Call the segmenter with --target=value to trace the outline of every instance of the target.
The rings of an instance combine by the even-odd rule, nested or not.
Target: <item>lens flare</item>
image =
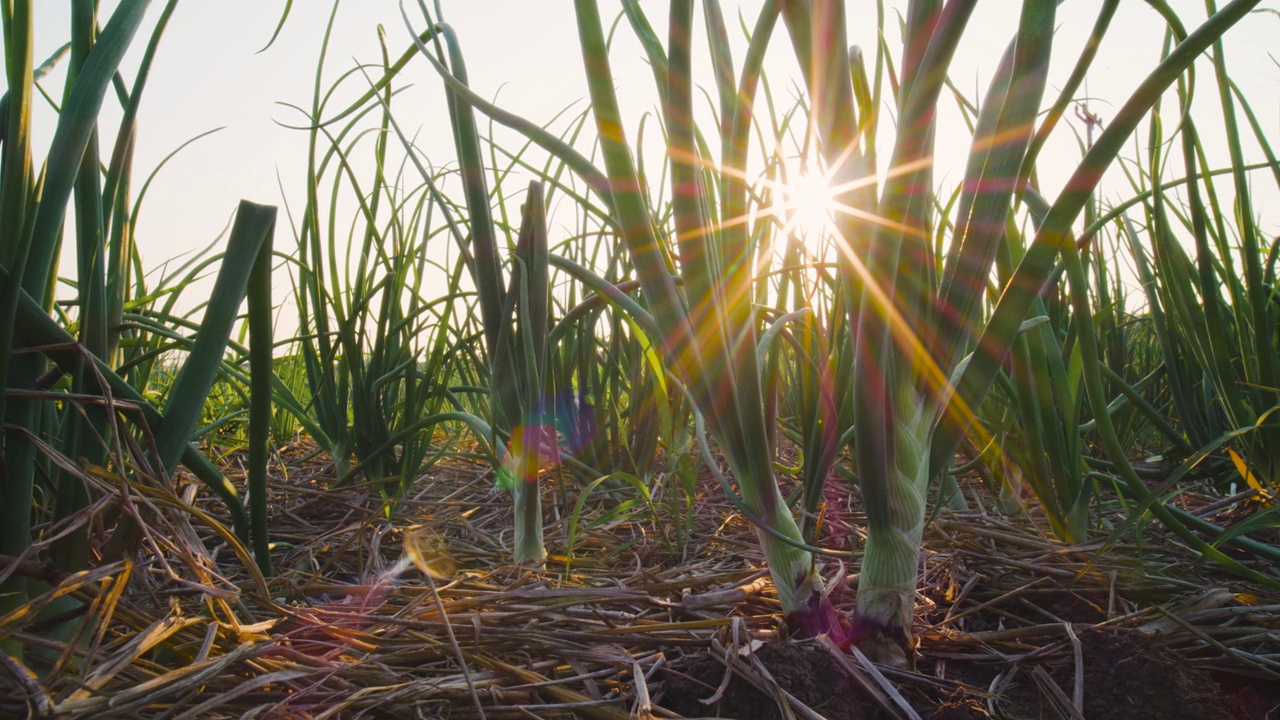
[[[404,549],[406,558],[423,573],[436,580],[446,581],[456,573],[456,566],[448,551],[447,544],[442,536],[427,527],[407,528],[404,537]]]
[[[562,449],[571,454],[577,454],[596,437],[596,422],[594,404],[588,392],[579,390],[562,392],[540,398],[524,423],[512,429],[503,465],[496,470],[495,478],[496,485],[506,491],[513,491],[521,483],[534,483],[542,469],[559,462]]]

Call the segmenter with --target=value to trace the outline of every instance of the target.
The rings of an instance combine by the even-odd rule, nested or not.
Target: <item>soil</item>
[[[876,717],[874,702],[864,694],[857,684],[837,667],[826,652],[812,643],[774,643],[764,645],[753,653],[781,688],[827,718],[855,720]],[[783,716],[775,699],[754,686],[736,672],[717,701],[707,704],[702,701],[715,696],[727,673],[726,665],[706,652],[685,656],[672,666],[657,701],[661,706],[684,717],[703,718],[732,718],[736,720],[781,720]]]
[[[1079,633],[1084,675],[1084,717],[1093,720],[1267,720],[1280,717],[1280,689],[1236,674],[1213,674],[1197,669],[1167,646],[1159,636],[1125,628],[1090,628]],[[730,672],[720,660],[705,652],[685,656],[672,663],[655,699],[661,707],[683,717],[746,720],[782,720],[776,697],[735,672]],[[778,686],[830,720],[855,720],[890,717],[815,643],[767,643],[742,659],[748,665],[753,654]],[[1029,674],[995,702],[997,715],[992,716],[974,690],[959,686],[949,693],[908,694],[918,714],[928,720],[981,720],[994,717],[1017,719],[1057,718],[1058,714],[1033,687]],[[1060,669],[1051,675],[1069,698],[1075,675]],[[957,673],[975,681],[982,673],[973,666]]]
[[[1105,630],[1091,629],[1080,634],[1084,669],[1084,713],[1087,718],[1099,720],[1131,720],[1135,718],[1183,718],[1187,720],[1225,720],[1221,706],[1215,702],[1212,683],[1207,676],[1186,665],[1159,639],[1134,630]]]
[[[1166,720],[1177,718],[1188,720],[1239,720],[1280,715],[1280,710],[1276,710],[1276,690],[1271,688],[1272,699],[1269,703],[1247,679],[1239,676],[1225,676],[1231,685],[1217,683],[1208,673],[1196,669],[1174,652],[1158,637],[1135,630],[1093,628],[1080,634],[1084,666],[1084,716],[1090,720],[1133,720],[1137,719]]]

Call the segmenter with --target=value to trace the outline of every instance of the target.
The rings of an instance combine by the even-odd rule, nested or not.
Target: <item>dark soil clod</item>
[[[822,715],[833,720],[856,720],[875,717],[875,704],[833,661],[829,654],[812,643],[775,643],[762,646],[753,653],[782,689],[794,695],[798,700]],[[701,700],[712,697],[728,671],[721,661],[705,652],[686,656],[674,665],[660,692],[658,703],[663,707],[686,717],[708,718],[713,717],[741,720],[779,720],[783,717],[776,700],[736,672],[718,702],[703,704]],[[742,665],[750,666],[750,657],[741,657]]]

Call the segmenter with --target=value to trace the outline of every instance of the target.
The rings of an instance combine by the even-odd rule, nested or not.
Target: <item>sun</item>
[[[813,166],[798,168],[786,182],[781,183],[774,189],[777,196],[774,209],[786,235],[794,236],[812,251],[818,251],[835,232],[835,217],[839,207],[836,189],[828,176]]]

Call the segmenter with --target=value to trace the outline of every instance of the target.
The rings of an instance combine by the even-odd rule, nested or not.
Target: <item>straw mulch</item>
[[[511,507],[485,467],[452,460],[435,466],[406,499],[389,506],[371,486],[332,489],[330,465],[297,446],[287,451],[270,490],[276,577],[254,577],[226,530],[213,520],[221,511],[185,477],[174,488],[101,485],[102,497],[81,520],[104,544],[124,515],[141,523],[131,547],[85,572],[68,575],[46,565],[0,558],[0,578],[16,572],[51,590],[0,625],[0,717],[193,719],[200,718],[673,718],[673,707],[707,716],[944,718],[1261,717],[1280,701],[1267,687],[1280,679],[1280,594],[1234,580],[1150,525],[1115,546],[1064,547],[1048,538],[1034,511],[1027,516],[945,513],[932,524],[926,540],[917,624],[919,661],[913,672],[875,666],[859,653],[843,653],[825,640],[788,640],[751,529],[708,481],[699,487],[693,531],[682,548],[666,510],[629,509],[600,491],[585,501],[570,559],[566,554],[578,485],[553,476],[546,479],[548,567],[534,570],[510,565]],[[826,513],[827,545],[860,547],[856,497]],[[837,606],[852,607],[857,569],[827,561]],[[1194,507],[1214,498],[1183,496]],[[11,651],[15,642],[25,650],[21,663]]]

